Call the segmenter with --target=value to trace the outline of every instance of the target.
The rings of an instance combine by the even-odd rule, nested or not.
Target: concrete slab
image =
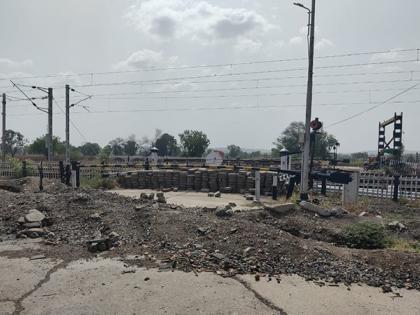
[[[238,282],[233,279],[225,279],[210,273],[200,273],[198,277],[192,273],[174,272],[159,272],[155,270],[136,269],[135,273],[121,274],[126,269],[121,261],[107,259],[97,259],[90,261],[81,261],[73,262],[64,269],[60,269],[50,276],[50,280],[23,301],[24,311],[20,314],[274,314],[274,310],[261,302],[248,290]]]
[[[338,287],[325,286],[321,287],[312,282],[307,282],[302,278],[295,275],[289,276],[281,276],[281,281],[279,285],[275,280],[268,282],[263,278],[257,283],[252,276],[246,275],[238,277],[247,283],[256,292],[276,305],[281,305],[283,310],[288,314],[309,314],[313,315],[330,314],[350,315],[365,314],[420,314],[420,292],[412,290],[400,290],[396,291],[403,297],[397,297],[395,293],[391,293],[383,294],[380,288],[369,287],[365,285],[352,285],[349,291],[346,286],[342,285]]]
[[[12,301],[8,302],[0,302],[0,314],[3,315],[12,315],[14,313],[15,309],[15,307],[14,302],[10,302]]]
[[[256,205],[251,201],[246,200],[241,194],[226,194],[222,193],[221,197],[208,197],[208,193],[193,192],[179,191],[177,192],[168,192],[164,193],[168,203],[188,207],[214,207],[227,205],[228,203],[233,202],[238,206],[235,208],[244,210],[249,209],[256,208]],[[136,189],[119,189],[109,191],[125,196],[139,198],[141,192],[149,193],[157,191],[145,189],[144,190]],[[271,203],[272,199],[269,197],[262,196],[260,202]],[[261,205],[257,207],[261,210]]]
[[[0,270],[2,270],[0,277],[0,300],[15,300],[21,296],[35,288],[38,283],[45,278],[47,274],[53,267],[59,263],[59,262],[47,259],[37,260],[31,260],[28,258],[20,258],[12,259],[5,257],[0,257]]]

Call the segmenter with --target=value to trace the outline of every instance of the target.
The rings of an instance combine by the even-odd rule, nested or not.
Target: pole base
[[[301,193],[300,196],[300,200],[303,201],[307,201],[309,198],[308,193]]]

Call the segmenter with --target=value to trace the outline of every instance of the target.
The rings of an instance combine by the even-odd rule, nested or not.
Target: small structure
[[[289,152],[286,148],[284,148],[280,150],[280,169],[283,170],[290,170],[291,168],[291,161],[290,157]]]
[[[206,157],[206,166],[218,166],[222,165],[224,158],[224,151],[214,150],[213,151],[209,153]]]
[[[158,148],[154,147],[153,146],[150,150],[151,154],[150,152],[149,158],[148,156],[150,162],[151,162],[155,165],[159,164],[158,163],[158,150],[159,152]]]

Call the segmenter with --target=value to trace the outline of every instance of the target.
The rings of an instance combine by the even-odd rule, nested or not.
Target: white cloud
[[[245,53],[254,54],[259,52],[262,46],[262,43],[263,42],[251,40],[253,39],[241,38],[243,39],[239,39],[235,46],[235,50],[240,53],[245,52]]]
[[[322,39],[315,43],[315,49],[319,50],[323,49],[327,47],[331,47],[334,46],[333,42],[330,40],[326,38],[322,38]]]
[[[303,38],[300,36],[294,36],[296,37],[292,37],[289,41],[289,43],[293,45],[297,45],[303,43]]]
[[[161,39],[180,38],[186,38],[206,43],[218,40],[231,39],[236,39],[250,34],[255,35],[263,34],[268,30],[273,28],[264,17],[251,10],[236,8],[223,8],[204,1],[180,0],[147,0],[131,7],[127,17],[139,30],[155,38]]]
[[[20,62],[16,61],[6,58],[0,58],[0,67],[5,68],[22,68],[29,67],[33,65],[33,61],[29,59],[26,59]]]
[[[118,70],[128,70],[151,67],[159,65],[169,65],[174,64],[178,60],[178,56],[173,56],[168,58],[164,57],[163,53],[160,51],[156,51],[148,49],[144,49],[133,53],[126,59],[115,64],[113,67]]]

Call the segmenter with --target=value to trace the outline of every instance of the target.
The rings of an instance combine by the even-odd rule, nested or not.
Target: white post
[[[71,184],[73,188],[76,188],[76,170],[71,170]]]
[[[255,201],[258,202],[260,201],[260,171],[255,171]]]
[[[342,206],[349,205],[356,203],[358,199],[358,190],[360,179],[360,174],[359,172],[355,172],[351,174],[352,180],[349,184],[347,184],[343,185],[342,200]]]
[[[280,151],[282,154],[282,156],[280,158],[280,169],[283,170],[290,170],[290,162],[289,155],[286,153],[290,152],[285,148]]]

